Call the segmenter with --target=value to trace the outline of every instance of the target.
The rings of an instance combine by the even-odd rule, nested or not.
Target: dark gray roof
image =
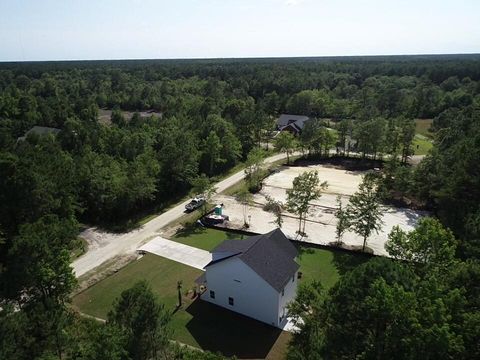
[[[305,122],[309,120],[309,116],[300,115],[296,115],[282,114],[277,120],[277,126],[280,130],[281,129],[290,124],[295,124],[296,127],[301,130],[303,127]]]
[[[237,257],[251,268],[277,291],[281,292],[286,284],[295,274],[300,267],[294,260],[298,253],[296,249],[279,228],[266,234],[253,236],[243,240],[226,240],[212,250],[213,260],[205,267],[232,257]]]

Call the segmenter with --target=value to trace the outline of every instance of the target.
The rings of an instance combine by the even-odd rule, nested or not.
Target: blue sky
[[[27,60],[171,58],[300,56],[400,54],[453,53],[480,53],[480,0],[239,0],[0,0],[0,61]]]

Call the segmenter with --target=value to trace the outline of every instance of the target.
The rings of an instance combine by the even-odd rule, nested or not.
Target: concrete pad
[[[201,270],[212,260],[212,255],[207,251],[186,245],[159,237],[156,237],[136,250],[138,251],[142,251],[154,254]]]

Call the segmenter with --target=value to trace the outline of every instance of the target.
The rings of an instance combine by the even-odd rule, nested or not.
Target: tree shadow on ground
[[[298,253],[298,258],[301,259],[302,255],[307,254],[313,254],[314,252],[314,248],[312,247],[306,246],[302,246],[298,245],[296,246]]]
[[[340,275],[344,275],[346,273],[350,271],[373,258],[373,255],[357,252],[350,252],[339,250],[333,250],[333,263],[337,269]]]
[[[220,307],[204,301],[197,299],[185,309],[194,317],[185,325],[187,329],[202,349],[214,352],[219,352],[226,356],[234,356],[245,359],[262,359],[266,357],[272,349],[280,336],[282,335],[282,330],[268,325]]]
[[[182,226],[175,232],[175,236],[183,237],[187,237],[204,233],[206,230],[206,228],[194,222],[190,223],[187,223]]]
[[[242,240],[246,238],[247,237],[243,234],[238,233],[226,232],[226,235],[227,239],[232,240]]]
[[[138,229],[142,226],[137,221],[129,219],[130,220],[123,220],[123,222],[120,221],[116,222],[99,222],[95,225],[97,229],[107,232],[116,234],[120,234],[132,231]]]
[[[314,157],[302,158],[295,160],[293,166],[298,166],[321,165],[335,167],[349,171],[364,171],[369,170],[375,168],[382,168],[384,164],[384,161],[380,159],[375,160],[367,158],[351,157],[343,156],[337,155],[339,156],[318,157]]]

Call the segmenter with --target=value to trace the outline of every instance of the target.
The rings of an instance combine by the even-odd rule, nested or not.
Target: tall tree
[[[353,133],[353,122],[349,119],[342,119],[338,124],[337,128],[339,136],[338,143],[339,145],[342,149],[342,153],[343,155],[347,154],[347,156],[350,149],[350,144]]]
[[[207,170],[209,175],[213,175],[216,165],[222,164],[226,161],[223,157],[221,152],[222,146],[219,138],[214,131],[211,131],[205,140],[203,144],[203,152],[207,162]]]
[[[133,287],[122,292],[119,298],[116,299],[113,309],[108,315],[108,319],[107,323],[119,327],[126,338],[126,348],[131,358],[136,360],[159,359],[165,351],[168,344],[169,335],[170,331],[168,326],[172,315],[165,309],[164,305],[159,303],[148,284],[144,280],[136,283]]]
[[[289,359],[351,359],[355,358],[372,359],[428,359],[470,356],[469,351],[465,351],[455,323],[465,299],[457,289],[446,290],[443,284],[435,276],[421,279],[406,265],[383,258],[375,258],[358,267],[342,276],[339,282],[324,296],[307,307],[308,311],[302,313],[303,323],[299,325],[301,331],[295,335],[289,353]]]
[[[265,156],[265,151],[258,147],[252,149],[249,153],[245,162],[245,179],[248,187],[251,191],[255,192],[260,190],[262,180],[266,172],[262,168],[263,160]]]
[[[385,131],[385,120],[382,118],[371,118],[373,119],[357,122],[355,129],[354,135],[358,143],[357,146],[363,157],[367,154],[372,154],[374,159],[376,158],[377,154],[383,150]]]
[[[389,235],[385,247],[388,252],[393,258],[407,261],[422,267],[432,266],[444,268],[451,266],[454,259],[457,246],[457,242],[450,230],[445,228],[436,218],[426,217],[419,220],[417,227],[408,233],[396,226],[392,230]]]
[[[285,152],[287,156],[287,164],[291,163],[290,162],[290,157],[294,150],[295,150],[297,142],[295,138],[290,132],[286,131],[282,131],[276,136],[274,146],[277,151],[281,152]]]
[[[77,237],[78,225],[74,219],[61,219],[54,215],[47,215],[33,223],[25,224],[20,227],[19,235],[14,238],[8,253],[7,271],[4,278],[8,285],[8,297],[23,302],[41,302],[45,304],[51,300],[63,305],[67,302],[76,283],[70,264],[70,248],[72,241]]]
[[[76,280],[70,265],[70,246],[78,231],[76,220],[70,219],[60,219],[54,215],[47,215],[33,223],[21,225],[17,236],[13,240],[7,256],[7,271],[1,276],[2,284],[1,288],[6,290],[2,297],[9,299],[16,305],[18,310],[25,312],[28,318],[28,325],[26,329],[31,339],[31,343],[24,344],[32,358],[50,353],[62,360],[67,344],[65,329],[71,320],[67,305],[71,294],[76,284]]]
[[[350,227],[350,220],[349,215],[346,210],[342,203],[342,200],[340,195],[338,195],[336,199],[337,205],[337,207],[335,211],[335,217],[337,218],[336,231],[336,241],[339,246],[342,243],[342,239],[344,234]]]
[[[402,162],[405,163],[407,162],[409,156],[413,154],[412,148],[412,144],[415,136],[415,124],[414,120],[410,119],[403,119],[400,124],[401,128],[400,133],[400,142],[402,150]]]
[[[242,204],[243,208],[243,212],[244,228],[248,228],[250,225],[248,221],[248,217],[249,208],[251,205],[253,201],[253,196],[250,192],[247,187],[242,187],[240,191],[236,194],[236,200]]]
[[[263,208],[264,210],[272,212],[275,216],[273,223],[274,224],[279,228],[281,228],[283,224],[283,212],[284,206],[283,202],[282,202],[271,197],[267,195],[265,195],[266,203]]]
[[[111,122],[116,125],[120,127],[122,127],[126,125],[126,120],[124,115],[121,110],[118,107],[114,109],[111,114]]]
[[[350,221],[350,228],[357,234],[363,238],[363,242],[362,251],[365,251],[367,240],[374,231],[378,233],[382,225],[382,214],[376,184],[373,177],[366,175],[359,187],[359,191],[351,196],[349,204],[346,209],[346,213]]]
[[[328,185],[326,181],[321,183],[317,171],[307,171],[294,178],[292,188],[287,190],[287,208],[299,217],[299,225],[298,234],[305,235],[305,226],[307,215],[311,205],[311,202],[320,198],[322,190],[326,189]],[[303,231],[302,228],[302,223],[303,225]]]

